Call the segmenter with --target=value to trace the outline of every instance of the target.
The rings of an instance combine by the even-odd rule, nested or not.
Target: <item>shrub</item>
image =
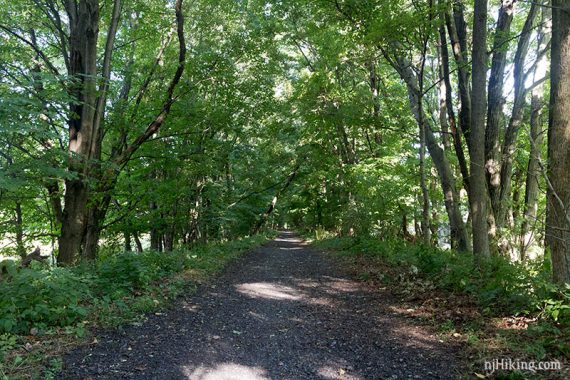
[[[87,319],[98,319],[90,312],[100,312],[118,324],[136,314],[150,310],[158,305],[157,301],[148,295],[162,292],[163,281],[190,267],[204,274],[210,274],[219,270],[232,258],[237,256],[240,252],[266,240],[266,236],[260,235],[254,237],[230,242],[199,245],[191,249],[164,253],[149,251],[138,253],[107,254],[95,264],[85,264],[75,267],[57,268],[21,269],[11,266],[7,277],[0,281],[0,333],[28,334],[33,327],[41,330],[56,327],[74,326]],[[175,281],[171,281],[164,291],[170,296],[179,292],[183,285]]]
[[[322,240],[315,243],[321,248],[341,251],[345,255],[362,255],[380,259],[393,266],[403,267],[407,270],[413,266],[418,269],[418,275],[428,279],[442,289],[467,293],[475,297],[483,307],[491,310],[496,314],[505,313],[524,314],[539,313],[542,317],[565,326],[570,325],[570,286],[561,289],[550,281],[549,262],[514,263],[503,257],[494,257],[480,270],[475,270],[473,264],[473,256],[469,254],[461,254],[453,251],[409,243],[400,239],[380,240],[376,238],[360,236],[361,237],[335,237]]]
[[[90,297],[91,279],[78,276],[74,271],[64,268],[54,268],[41,270],[23,269],[14,274],[7,280],[0,283],[0,332],[7,333],[28,333],[32,327],[59,326],[66,326],[77,322],[86,317],[88,311],[83,302]]]

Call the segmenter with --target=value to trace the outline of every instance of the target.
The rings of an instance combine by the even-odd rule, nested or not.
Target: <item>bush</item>
[[[539,313],[542,317],[565,326],[570,325],[570,285],[562,289],[551,282],[548,262],[513,263],[503,257],[494,257],[480,270],[474,270],[472,255],[409,243],[400,239],[386,240],[359,236],[361,237],[335,237],[322,240],[315,243],[322,248],[340,251],[345,255],[362,255],[379,259],[390,265],[404,268],[407,273],[412,266],[417,268],[418,275],[430,280],[441,289],[464,292],[475,297],[483,307],[491,310],[496,314],[504,313],[523,314]]]
[[[189,267],[205,275],[218,271],[230,260],[243,251],[264,242],[267,238],[260,235],[241,240],[197,246],[191,249],[164,253],[149,251],[137,254],[128,252],[114,255],[108,254],[95,264],[85,264],[75,267],[59,268],[21,269],[11,268],[6,278],[0,282],[0,333],[29,334],[32,328],[43,330],[56,327],[74,326],[87,319],[97,320],[98,316],[88,314],[93,313],[102,313],[116,324],[138,313],[149,311],[160,303],[149,295],[153,293],[162,293],[166,280]],[[163,291],[178,294],[183,284],[171,280],[172,287]]]
[[[7,333],[28,333],[32,327],[61,326],[71,325],[85,318],[89,310],[84,306],[84,301],[90,298],[91,279],[78,276],[74,271],[64,268],[43,269],[45,270],[22,269],[7,280],[0,283],[0,332]]]

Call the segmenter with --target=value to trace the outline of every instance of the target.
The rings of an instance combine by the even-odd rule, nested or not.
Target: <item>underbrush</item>
[[[183,292],[192,291],[196,284],[221,270],[227,263],[246,251],[265,242],[271,234],[255,236],[233,241],[196,246],[191,249],[163,253],[151,251],[140,253],[121,253],[101,258],[98,262],[63,268],[49,268],[39,265],[23,269],[11,268],[0,283],[0,379],[39,376],[37,370],[42,364],[57,368],[59,362],[47,358],[65,351],[65,347],[72,345],[88,335],[90,328],[97,327],[108,328],[131,322],[136,323],[147,313],[163,306]],[[42,376],[49,377],[49,368]]]
[[[561,357],[570,358],[570,284],[565,287],[556,286],[550,279],[550,261],[523,263],[513,263],[502,257],[494,257],[479,270],[475,269],[472,255],[413,244],[400,240],[383,240],[367,237],[329,237],[313,242],[318,248],[335,251],[339,256],[349,260],[363,259],[368,263],[360,268],[360,274],[363,279],[371,279],[385,283],[404,282],[417,287],[411,291],[421,292],[426,288],[445,292],[451,297],[466,297],[474,301],[483,319],[490,319],[496,317],[520,317],[529,322],[524,330],[504,331],[503,336],[515,351],[524,351],[538,361],[548,357]]]

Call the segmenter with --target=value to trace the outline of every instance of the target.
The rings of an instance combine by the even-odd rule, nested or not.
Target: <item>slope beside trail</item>
[[[309,379],[451,379],[459,377],[457,348],[442,342],[425,328],[412,323],[398,312],[397,301],[387,292],[372,288],[358,281],[325,254],[308,247],[291,232],[283,232],[278,238],[246,255],[232,264],[214,281],[201,287],[193,296],[180,298],[172,308],[161,313],[151,314],[140,326],[129,326],[120,331],[108,331],[97,336],[97,343],[79,348],[65,356],[59,379],[185,379],[208,380]]]

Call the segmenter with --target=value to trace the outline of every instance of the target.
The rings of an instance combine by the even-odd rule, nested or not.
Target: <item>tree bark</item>
[[[452,169],[443,149],[439,146],[438,142],[431,129],[426,115],[420,116],[421,109],[418,104],[420,100],[418,83],[410,63],[400,55],[396,60],[390,60],[406,84],[411,108],[415,118],[418,123],[424,123],[424,129],[426,133],[426,146],[435,166],[439,176],[444,197],[444,202],[449,220],[450,224],[452,247],[462,252],[466,252],[470,249],[465,228],[459,206],[459,196],[455,184],[455,180]]]
[[[503,108],[505,101],[503,94],[505,69],[507,57],[510,27],[513,18],[514,8],[514,0],[502,0],[497,23],[493,40],[493,55],[488,86],[487,121],[485,133],[485,167],[487,174],[487,182],[492,209],[488,214],[496,217],[499,210],[500,178],[500,145],[499,132],[504,119],[503,114]],[[494,228],[490,228],[491,235],[495,234]]]
[[[132,244],[131,235],[129,232],[125,231],[123,232],[124,238],[124,248],[125,252],[132,252]]]
[[[533,3],[528,14],[518,43],[514,61],[514,102],[510,119],[506,130],[502,148],[501,169],[500,167],[499,195],[495,205],[495,216],[497,227],[500,228],[505,224],[509,198],[511,194],[511,185],[512,169],[518,133],[523,121],[524,111],[526,103],[526,96],[528,91],[525,85],[526,76],[524,71],[525,57],[527,57],[531,34],[539,7],[536,3]]]
[[[539,180],[542,145],[543,141],[542,115],[544,106],[544,86],[542,83],[533,88],[531,99],[530,132],[530,151],[527,169],[527,175],[525,184],[524,217],[521,229],[521,236],[520,259],[525,261],[527,249],[534,243],[533,235],[530,231],[530,226],[536,225],[536,221],[538,209]],[[546,48],[550,40],[551,26],[551,13],[549,8],[542,9],[542,26],[539,33],[539,43],[537,49],[537,55]],[[534,72],[534,81],[546,74],[548,59],[545,53],[536,65]]]
[[[486,92],[487,54],[486,42],[487,28],[487,0],[475,0],[473,30],[472,65],[472,93],[471,126],[469,148],[471,161],[470,166],[470,204],[472,219],[473,241],[473,250],[477,264],[479,265],[490,256],[487,223],[487,192],[485,168],[485,116],[487,96]]]
[[[440,43],[440,61],[441,63],[440,74],[443,85],[441,88],[442,92],[445,92],[445,102],[449,128],[452,138],[454,150],[458,159],[459,166],[463,181],[463,186],[469,194],[469,176],[468,167],[461,139],[461,132],[457,130],[460,128],[457,124],[453,102],[452,89],[449,65],[449,54],[444,26],[442,24],[439,29]]]
[[[548,137],[548,164],[547,179],[550,184],[547,193],[546,242],[551,254],[554,281],[561,284],[570,282],[570,215],[569,211],[570,199],[570,111],[570,58],[570,3],[564,0],[552,0],[553,26],[552,30],[550,111]]]
[[[66,1],[66,10],[68,15],[70,28],[70,75],[75,81],[71,91],[76,101],[70,105],[69,132],[69,157],[68,168],[74,177],[66,180],[65,201],[62,216],[62,229],[59,241],[58,264],[69,264],[73,262],[80,251],[83,241],[85,225],[87,216],[89,160],[94,129],[94,122],[97,100],[97,41],[99,29],[99,0],[86,0],[78,3],[71,1]]]
[[[420,144],[419,149],[420,169],[420,184],[422,195],[422,235],[424,244],[429,245],[431,244],[430,209],[430,202],[429,191],[426,176],[426,159],[425,155],[426,143],[426,133],[427,123],[424,123],[423,119],[424,115],[423,105],[424,91],[424,78],[426,59],[427,47],[429,40],[429,36],[427,33],[424,37],[422,49],[421,62],[418,77],[418,86],[417,103],[419,122],[418,120],[419,130],[419,140]],[[430,0],[429,5],[431,10],[432,2]]]
[[[464,136],[468,146],[469,144],[469,136],[471,128],[471,91],[469,78],[468,59],[468,51],[466,38],[466,23],[464,17],[464,7],[463,0],[455,0],[453,4],[453,17],[447,9],[445,15],[446,25],[450,39],[453,54],[457,67],[458,84],[460,101],[461,106],[459,112],[460,128]]]
[[[24,257],[26,256],[26,252],[24,242],[23,216],[22,208],[21,206],[21,202],[17,200],[15,203],[15,215],[16,213],[15,226],[16,248],[19,256]]]
[[[138,254],[139,253],[143,252],[143,247],[138,234],[137,232],[133,232],[133,238],[134,238],[137,249]]]

